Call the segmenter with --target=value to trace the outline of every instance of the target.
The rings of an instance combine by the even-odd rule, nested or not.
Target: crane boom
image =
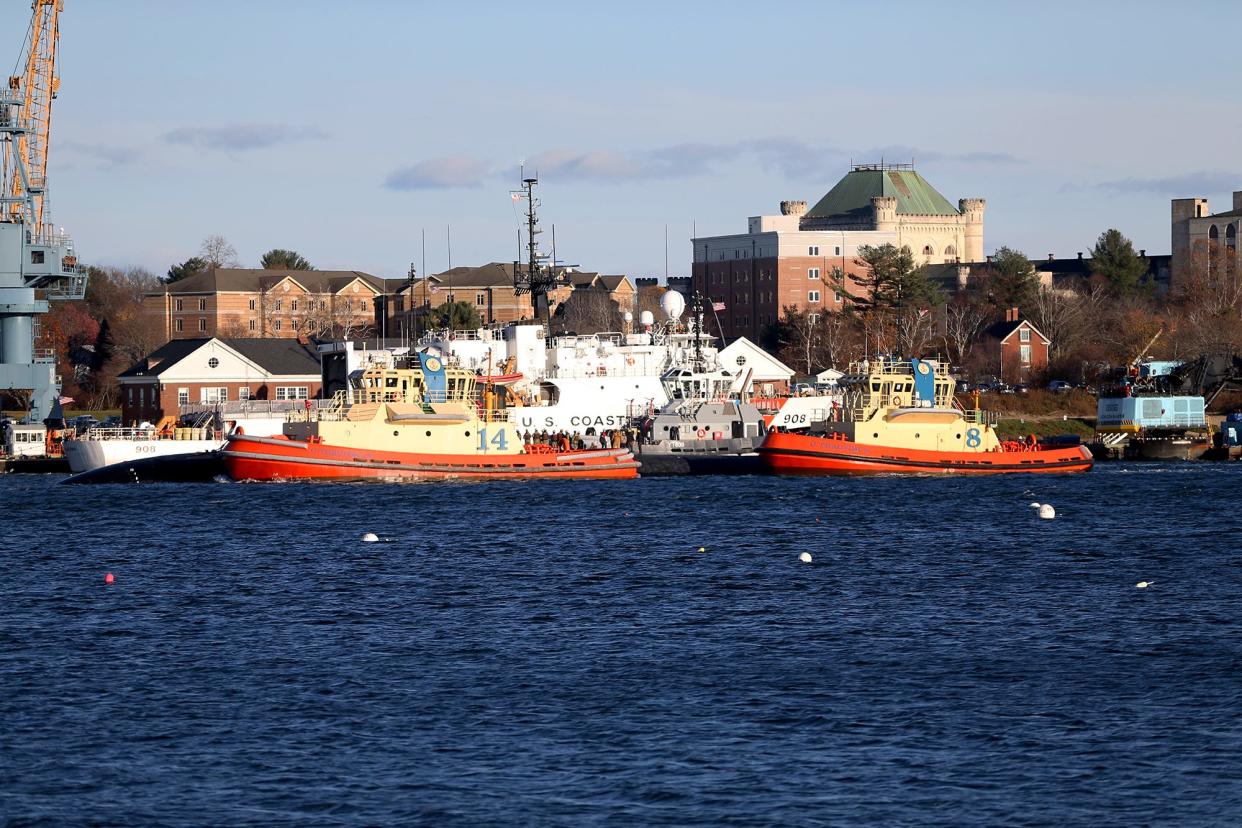
[[[47,152],[52,126],[52,100],[60,90],[61,80],[56,67],[56,55],[61,38],[60,17],[64,0],[35,0],[31,2],[30,43],[24,71],[9,78],[9,90],[20,97],[22,103],[16,115],[25,126],[27,132],[15,135],[11,150],[15,157],[9,185],[9,195],[20,198],[24,193],[30,196],[24,203],[16,202],[9,209],[14,212],[27,211],[26,221],[40,233],[47,233],[51,222],[43,210],[47,187]]]

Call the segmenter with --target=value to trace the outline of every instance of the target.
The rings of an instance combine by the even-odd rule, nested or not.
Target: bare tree
[[[561,331],[571,331],[582,334],[620,331],[623,323],[622,315],[617,302],[610,297],[607,291],[595,288],[580,288],[575,290],[568,300],[558,307],[554,322]]]
[[[199,253],[199,258],[203,260],[208,268],[226,268],[240,267],[236,249],[221,235],[208,235],[202,242]]]
[[[964,367],[968,362],[971,350],[987,328],[993,316],[993,311],[986,300],[974,291],[968,290],[959,293],[945,305],[945,346],[952,364]]]

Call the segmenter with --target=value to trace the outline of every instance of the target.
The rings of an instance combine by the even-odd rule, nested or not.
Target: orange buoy
[[[114,575],[110,572],[105,574],[104,583],[110,585],[114,583],[115,579]]]

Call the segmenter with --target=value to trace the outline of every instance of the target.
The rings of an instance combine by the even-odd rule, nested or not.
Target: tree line
[[[1147,262],[1121,232],[1111,228],[1099,236],[1092,250],[1088,275],[1054,284],[1042,284],[1032,261],[1021,251],[1002,246],[984,267],[976,266],[963,288],[949,291],[918,266],[909,250],[889,244],[861,248],[856,263],[860,275],[848,275],[836,268],[828,282],[840,301],[840,310],[818,311],[788,305],[764,334],[765,344],[799,372],[810,375],[830,366],[841,368],[867,354],[890,353],[906,356],[940,356],[975,378],[998,373],[993,356],[982,346],[987,330],[1014,307],[1051,340],[1050,363],[1044,377],[1089,382],[1133,360],[1159,330],[1165,333],[1151,355],[1172,359],[1191,359],[1206,353],[1242,353],[1242,278],[1231,258],[1211,249],[1199,249],[1171,278],[1171,289],[1159,294]]]

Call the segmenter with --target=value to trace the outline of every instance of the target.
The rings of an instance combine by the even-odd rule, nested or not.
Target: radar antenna
[[[514,262],[513,275],[515,291],[520,294],[529,293],[531,297],[531,305],[536,317],[547,329],[550,325],[549,291],[562,283],[562,278],[558,275],[555,261],[550,263],[551,256],[540,252],[537,237],[541,232],[537,212],[538,203],[533,194],[538,177],[522,178],[523,191],[513,192],[514,199],[523,198],[527,201],[526,216],[527,241],[526,246],[528,259],[526,263]]]

